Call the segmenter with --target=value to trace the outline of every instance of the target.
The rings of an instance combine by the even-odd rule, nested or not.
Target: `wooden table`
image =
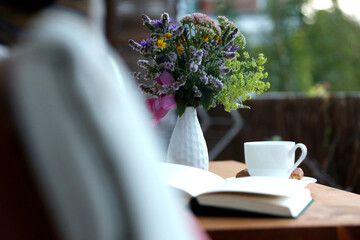
[[[314,239],[318,240],[323,239],[329,240],[336,239],[347,240],[349,239],[360,240],[360,195],[340,190],[315,183],[311,183],[307,187],[311,192],[314,201],[309,207],[298,219],[276,218],[272,217],[226,216],[204,216],[198,217],[201,224],[206,230],[212,239],[219,239],[223,240],[232,239],[236,240],[243,239],[249,240],[254,239],[266,239],[279,240],[284,239],[289,240],[304,239],[309,240]],[[246,167],[243,163],[232,161],[219,161],[210,163],[209,170],[225,178],[234,177],[236,173]]]

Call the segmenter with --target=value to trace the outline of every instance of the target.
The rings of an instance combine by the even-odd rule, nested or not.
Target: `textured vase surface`
[[[191,166],[200,168],[208,170],[209,162],[208,151],[205,139],[197,116],[196,109],[193,107],[187,107],[184,113],[181,117],[178,117],[174,130],[172,134],[168,148],[167,157],[167,162]]]

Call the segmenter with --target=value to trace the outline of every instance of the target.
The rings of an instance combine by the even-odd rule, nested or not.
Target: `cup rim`
[[[244,145],[265,145],[263,144],[270,145],[278,145],[291,144],[295,144],[295,142],[293,141],[251,141],[249,142],[245,142]]]

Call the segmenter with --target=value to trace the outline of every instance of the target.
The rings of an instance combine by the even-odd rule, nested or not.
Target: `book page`
[[[237,192],[258,194],[278,196],[283,196],[288,197],[294,195],[303,190],[306,185],[302,182],[294,179],[279,178],[269,177],[256,177],[247,177],[237,178],[230,180],[226,181],[222,184],[212,189],[207,191],[206,193],[226,192]]]
[[[163,180],[166,184],[179,189],[188,193],[192,196],[196,196],[211,189],[212,189],[226,182],[223,178],[211,172],[198,168],[187,166],[175,164],[167,163],[158,163],[158,169]]]
[[[298,217],[305,208],[312,202],[312,198],[309,189],[303,188],[294,195],[289,197],[270,195],[239,193],[229,192],[231,193],[218,193],[206,194],[198,196],[197,199],[200,204],[206,206],[220,207],[220,208],[241,210],[266,214],[288,217]]]

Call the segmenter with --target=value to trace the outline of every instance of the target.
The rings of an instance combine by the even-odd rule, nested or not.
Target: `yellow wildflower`
[[[168,32],[164,34],[164,38],[167,39],[171,37],[172,35],[173,34]]]
[[[166,43],[164,42],[164,38],[159,38],[156,44],[157,46],[163,50],[166,46]]]
[[[158,47],[162,49],[162,50],[166,47],[166,43],[162,42],[158,42]]]
[[[185,51],[184,50],[181,46],[177,46],[176,51],[180,54],[181,54]]]
[[[209,40],[209,37],[206,35],[201,36],[203,37],[203,41],[206,42]]]
[[[218,35],[215,35],[214,38],[216,40],[220,38]]]

